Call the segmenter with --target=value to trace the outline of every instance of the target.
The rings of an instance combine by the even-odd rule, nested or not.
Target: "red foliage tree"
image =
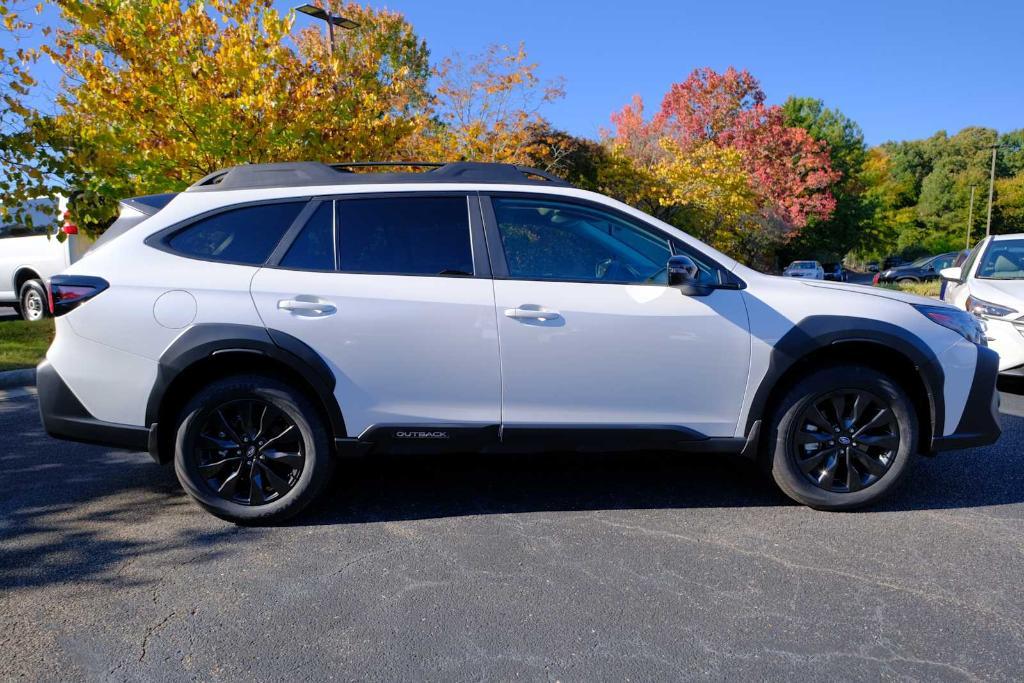
[[[763,199],[763,213],[780,219],[789,226],[789,237],[794,237],[810,218],[827,219],[836,207],[830,187],[840,179],[840,173],[832,168],[827,145],[813,139],[804,129],[785,126],[781,107],[765,105],[765,95],[756,79],[747,71],[729,67],[723,74],[707,68],[695,69],[686,80],[672,85],[656,115],[649,121],[644,121],[642,100],[638,96],[622,110],[612,115],[615,139],[638,161],[647,162],[657,153],[659,137],[672,137],[684,150],[709,141],[721,147],[731,147],[743,152],[744,164],[754,188]]]

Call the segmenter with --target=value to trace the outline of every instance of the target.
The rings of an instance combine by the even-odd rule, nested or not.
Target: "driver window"
[[[556,280],[626,284],[667,284],[666,265],[672,250],[669,239],[655,231],[606,212],[575,204],[544,200],[494,197],[492,201],[510,276],[517,279]]]

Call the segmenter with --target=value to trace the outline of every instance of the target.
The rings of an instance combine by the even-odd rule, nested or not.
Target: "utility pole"
[[[990,236],[993,201],[995,167],[996,163],[996,156],[998,145],[994,145],[991,147],[992,151],[992,156],[988,205],[986,228],[986,237]]]
[[[969,252],[971,248],[971,238],[973,214],[973,208],[975,197],[975,186],[971,186],[971,193],[969,209],[969,215],[967,225],[967,233],[966,248]]]

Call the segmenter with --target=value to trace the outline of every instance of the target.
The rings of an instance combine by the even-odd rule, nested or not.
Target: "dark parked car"
[[[924,282],[938,279],[940,270],[952,266],[959,252],[951,252],[934,256],[922,257],[908,264],[887,269],[880,273],[878,283],[909,282]]]
[[[831,262],[823,264],[824,272],[824,279],[827,280],[841,282],[846,282],[848,278],[847,271],[841,263]]]

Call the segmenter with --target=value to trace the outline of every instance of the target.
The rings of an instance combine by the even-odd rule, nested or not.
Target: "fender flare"
[[[335,375],[319,354],[299,339],[285,333],[256,326],[237,324],[199,324],[190,328],[177,338],[160,356],[156,380],[151,390],[146,409],[146,424],[152,425],[158,422],[162,402],[168,389],[180,375],[195,364],[220,353],[241,352],[263,355],[285,365],[297,373],[315,392],[327,414],[334,438],[347,437],[343,416],[334,395]]]
[[[770,395],[784,375],[805,357],[826,347],[851,342],[867,342],[882,345],[899,353],[912,362],[925,389],[931,413],[932,432],[929,436],[934,438],[944,433],[945,411],[944,395],[945,377],[941,364],[932,349],[921,339],[906,329],[884,321],[848,316],[822,315],[804,318],[778,340],[771,352],[767,371],[756,389],[745,419],[745,433],[749,433],[755,422],[770,418],[765,413]]]

